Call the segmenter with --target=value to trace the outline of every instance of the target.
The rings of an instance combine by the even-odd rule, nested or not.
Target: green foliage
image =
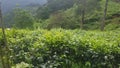
[[[108,8],[107,16],[108,14],[108,16],[112,16],[114,14],[119,14],[120,13],[120,9],[119,6],[120,8],[120,3],[112,2],[114,1],[109,1]],[[102,2],[103,4],[103,1]]]
[[[73,6],[74,2],[73,0],[47,0],[48,2],[47,3],[47,7],[51,9],[51,12],[53,12],[63,9],[61,10],[65,9],[70,8]]]
[[[53,67],[62,68],[68,68],[66,67],[73,68],[95,68],[111,68],[115,67],[115,68],[119,67],[120,61],[117,60],[120,60],[120,38],[119,31],[109,31],[105,32],[91,31],[71,30],[55,29],[53,29],[49,31],[47,30],[38,30],[34,31],[22,30],[13,30],[7,31],[7,33],[8,43],[12,51],[11,60],[13,60],[13,63],[16,64],[23,62],[24,62],[33,66],[34,68],[36,67],[40,68],[41,67],[55,68]]]
[[[70,16],[67,12],[71,13],[70,11],[75,11],[72,9],[70,9],[66,12],[62,12],[62,11],[57,12],[50,16],[50,17],[46,22],[48,23],[47,27],[48,29],[55,28],[59,28],[70,29],[74,29],[78,27],[79,29],[79,24],[77,20],[79,18],[75,18],[74,15],[75,14],[70,14]],[[73,22],[74,22],[74,23],[73,24]]]
[[[30,12],[26,10],[18,8],[14,9],[14,16],[13,17],[15,22],[14,25],[17,29],[18,28],[22,29],[27,28],[32,29],[33,27],[34,19]]]
[[[65,10],[60,10],[55,12],[51,14],[49,18],[47,20],[43,21],[43,24],[45,24],[44,27],[49,29],[54,28],[60,28],[69,29],[73,29],[80,28],[81,18],[81,12],[82,8],[84,5],[80,3],[79,2],[78,0],[77,5],[74,1],[75,5],[74,3],[73,7],[70,8]],[[93,1],[89,0],[87,2],[86,0],[85,18],[85,22],[83,26],[83,29],[88,30],[93,30],[101,28],[99,27],[102,19],[101,19],[103,16],[104,2],[103,0],[97,1],[91,0]],[[107,16],[106,20],[107,19],[105,23],[106,23],[107,26],[109,24],[107,23],[111,23],[118,22],[119,24],[119,16],[118,17],[114,17],[115,13],[117,15],[119,15],[119,6],[120,6],[119,3],[113,2],[114,1],[109,1],[109,4]],[[79,1],[81,2],[83,0]],[[110,28],[113,29],[115,28]],[[110,8],[111,7],[113,8]]]
[[[10,13],[5,14],[3,18],[5,18],[2,20],[4,20],[6,27],[12,27],[14,23],[15,23],[13,18],[14,14],[13,12],[8,12]]]
[[[107,30],[115,30],[120,28],[120,24],[119,24],[111,23],[113,24],[109,24],[104,28]]]
[[[13,68],[28,68],[29,67],[30,68],[30,65],[26,63],[22,62],[18,64],[16,64],[16,66],[11,67]]]
[[[69,8],[73,6],[74,2],[73,0],[48,0],[47,4],[43,5],[45,6],[40,6],[36,12],[36,17],[39,19],[48,19],[50,15],[54,13],[55,12],[59,11],[60,10],[64,10]]]
[[[19,28],[23,28],[21,29],[27,28],[31,29],[46,28],[50,29],[52,28],[56,28],[73,29],[80,28],[81,18],[81,16],[83,8],[85,8],[85,19],[83,27],[83,29],[88,30],[92,30],[99,29],[100,24],[103,16],[104,7],[105,3],[105,0],[48,0],[48,2],[47,3],[43,5],[38,8],[38,7],[35,8],[31,7],[31,9],[37,9],[35,13],[33,10],[26,10],[18,8],[17,8],[8,14],[7,13],[4,17],[4,22],[5,22],[7,27],[12,27],[14,24],[14,27]],[[120,5],[118,0],[110,0],[108,4],[108,8],[106,20],[105,22],[107,27],[106,26],[106,31],[110,23],[112,24],[118,22],[119,24],[120,9]],[[114,17],[114,15],[118,15],[118,17]],[[85,4],[82,3],[85,1]],[[30,12],[34,12],[31,14]],[[110,28],[113,29],[115,28]],[[108,30],[110,30],[109,28]]]
[[[36,18],[39,19],[48,19],[50,14],[50,9],[47,7],[39,7],[36,12]]]
[[[93,13],[94,12],[98,10],[99,9],[100,11],[101,7],[100,2],[102,0],[76,0],[76,5],[78,6],[77,13],[80,14],[82,13],[80,12],[84,9],[85,10],[85,14]]]

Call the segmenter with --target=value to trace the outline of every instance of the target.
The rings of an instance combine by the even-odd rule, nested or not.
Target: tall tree
[[[85,22],[85,19],[86,15],[90,13],[95,11],[96,10],[100,7],[100,3],[99,5],[100,1],[101,0],[75,0],[76,5],[78,6],[77,15],[81,15],[81,18],[80,27],[82,30]]]
[[[83,26],[85,18],[85,12],[86,0],[75,0],[75,4],[78,6],[76,14],[79,15],[80,13],[81,17],[80,28],[83,29]]]
[[[84,1],[81,1],[82,5],[81,14],[81,24],[80,28],[83,29],[83,25],[85,20],[85,12],[86,4],[86,0],[82,0]]]
[[[19,8],[16,8],[12,11],[14,12],[14,16],[13,16],[15,24],[14,22],[14,24],[16,28],[18,28],[22,29],[27,28],[32,29],[33,28],[34,20],[33,16],[32,15],[29,11]]]
[[[11,68],[10,65],[9,53],[9,49],[7,43],[6,34],[5,33],[5,29],[3,21],[2,12],[1,5],[1,1],[0,3],[0,22],[2,30],[2,32],[3,44],[1,46],[0,44],[0,48],[1,52],[0,50],[1,55],[0,53],[1,56],[3,68]],[[3,48],[1,48],[2,46],[3,45]],[[1,50],[5,49],[4,50],[4,51]],[[6,62],[5,60],[6,58]],[[3,53],[2,54],[2,52],[3,52]],[[3,54],[4,54],[4,55],[3,56]],[[3,58],[4,58],[4,59],[3,60]]]
[[[101,31],[103,31],[105,26],[105,22],[107,11],[108,7],[107,9],[108,5],[108,0],[105,1],[104,13],[101,25]]]

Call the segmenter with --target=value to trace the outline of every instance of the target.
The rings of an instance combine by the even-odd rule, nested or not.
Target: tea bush
[[[108,31],[104,32],[94,31],[90,31],[74,30],[55,29],[49,30],[42,30],[42,29],[40,30],[31,31],[27,30],[13,30],[7,31],[7,37],[9,46],[11,49],[11,61],[13,61],[13,64],[18,64],[22,62],[32,65],[31,67],[34,68],[45,68],[43,67],[50,68],[119,68],[120,66],[120,32],[118,31]],[[2,39],[0,36],[0,43],[2,43]]]

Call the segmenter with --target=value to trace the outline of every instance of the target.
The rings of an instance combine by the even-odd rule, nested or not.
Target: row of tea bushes
[[[53,30],[37,30],[33,31],[25,30],[13,30],[7,31],[7,37],[9,46],[11,49],[11,61],[13,61],[13,64],[17,64],[23,62],[30,64],[31,67],[36,68],[44,67],[51,68],[91,68],[119,68],[120,66],[120,32],[114,31],[101,32],[97,31],[91,31],[73,30],[55,29],[51,29]],[[1,43],[2,43],[2,39],[0,42]]]

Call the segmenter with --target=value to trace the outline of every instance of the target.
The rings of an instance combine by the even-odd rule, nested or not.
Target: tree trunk
[[[3,46],[5,49],[4,53],[6,58],[6,63],[2,65],[4,65],[3,68],[5,65],[5,68],[11,68],[10,65],[9,60],[10,62],[9,57],[9,49],[7,45],[7,41],[5,32],[5,28],[3,23],[2,14],[1,5],[1,1],[0,4],[0,22],[2,30],[2,34],[3,32],[2,36],[4,44],[3,45],[5,46]],[[3,52],[3,51],[2,50],[2,52]],[[5,60],[4,59],[4,61],[5,61]]]
[[[85,18],[85,13],[84,9],[82,10],[81,21],[80,28],[83,29],[84,20]]]
[[[83,27],[85,20],[85,12],[86,4],[86,0],[83,0],[82,2],[82,6],[81,17],[81,21],[80,28],[83,29]]]
[[[4,57],[3,52],[1,45],[0,46],[0,58],[2,67],[0,68],[5,68],[5,63],[3,57]]]
[[[106,17],[108,4],[108,0],[106,0],[104,12],[104,14],[101,25],[101,31],[103,31],[104,30]]]

